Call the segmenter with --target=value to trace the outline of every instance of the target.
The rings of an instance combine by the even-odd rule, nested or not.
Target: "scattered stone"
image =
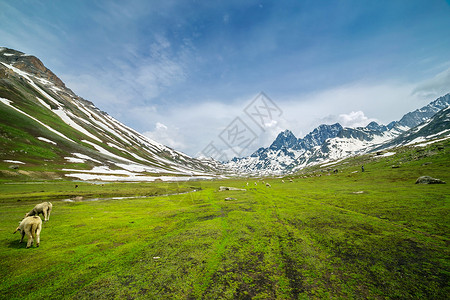
[[[422,166],[426,166],[427,165],[432,164],[432,162],[426,162],[422,164]]]
[[[71,200],[76,201],[81,201],[85,198],[82,196],[77,196],[72,198],[71,199]]]
[[[155,260],[160,259],[160,257],[158,256],[152,258]]]
[[[362,194],[366,192],[363,191],[355,191],[357,192],[353,192],[353,194]]]
[[[236,200],[236,198],[228,197],[223,200],[228,201],[232,201]]]
[[[9,169],[14,169],[15,170],[19,169],[19,166],[17,165],[11,165],[10,164]]]
[[[391,168],[400,168],[400,165],[392,165]]]
[[[230,187],[220,186],[219,189],[219,191],[228,191],[226,190],[235,191],[246,191],[246,189],[234,188],[236,187]]]
[[[421,176],[416,180],[415,184],[445,184],[446,182],[436,178],[433,178],[429,176]]]

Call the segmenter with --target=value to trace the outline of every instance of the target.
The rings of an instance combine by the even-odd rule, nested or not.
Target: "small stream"
[[[162,194],[158,195],[144,196],[136,196],[116,197],[96,198],[86,198],[79,196],[72,199],[64,199],[60,201],[64,202],[79,202],[94,201],[113,200],[134,199],[148,198],[155,197],[159,197],[170,196],[186,194],[196,192],[200,190],[196,189],[193,189],[195,190],[185,192],[173,193]]]

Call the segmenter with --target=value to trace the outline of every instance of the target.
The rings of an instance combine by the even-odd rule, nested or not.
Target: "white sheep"
[[[42,214],[44,217],[44,221],[48,221],[49,219],[52,208],[52,203],[48,202],[45,202],[38,204],[29,212],[25,214],[25,217],[34,216],[39,216],[39,214]]]
[[[266,183],[266,187],[270,187],[272,186],[268,183]]]
[[[21,239],[19,243],[22,243],[25,235],[26,234],[28,239],[27,244],[27,248],[31,247],[31,246],[34,240],[36,243],[36,247],[39,247],[40,241],[40,234],[42,227],[42,221],[40,217],[38,216],[31,216],[25,218],[21,221],[19,225],[14,232],[21,231]]]

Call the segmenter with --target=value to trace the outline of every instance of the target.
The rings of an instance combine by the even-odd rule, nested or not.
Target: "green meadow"
[[[98,184],[64,181],[15,181],[4,179],[0,181],[0,299],[333,299],[383,299],[390,298],[413,299],[446,299],[450,293],[449,284],[449,212],[450,184],[420,185],[414,183],[418,176],[427,175],[450,182],[450,148],[448,142],[426,148],[399,148],[396,155],[383,157],[365,156],[345,160],[333,166],[311,168],[285,178],[241,178],[225,180],[171,183],[112,183]],[[53,207],[49,222],[43,223],[40,246],[27,249],[25,243],[19,244],[20,234],[12,234],[25,213],[42,201],[52,201]],[[243,188],[247,191],[219,191],[219,186]],[[271,187],[266,187],[262,181],[270,183]]]

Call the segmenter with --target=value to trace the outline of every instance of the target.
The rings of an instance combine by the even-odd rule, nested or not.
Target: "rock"
[[[20,168],[19,167],[18,165],[10,165],[9,168],[12,169],[16,170]]]
[[[236,187],[230,187],[220,186],[219,189],[219,191],[228,191],[226,190],[235,191],[246,191],[246,189],[234,188]]]
[[[228,197],[223,200],[228,201],[232,201],[236,200],[236,198]]]
[[[446,182],[436,178],[433,178],[429,176],[421,176],[416,180],[415,184],[445,184]]]

